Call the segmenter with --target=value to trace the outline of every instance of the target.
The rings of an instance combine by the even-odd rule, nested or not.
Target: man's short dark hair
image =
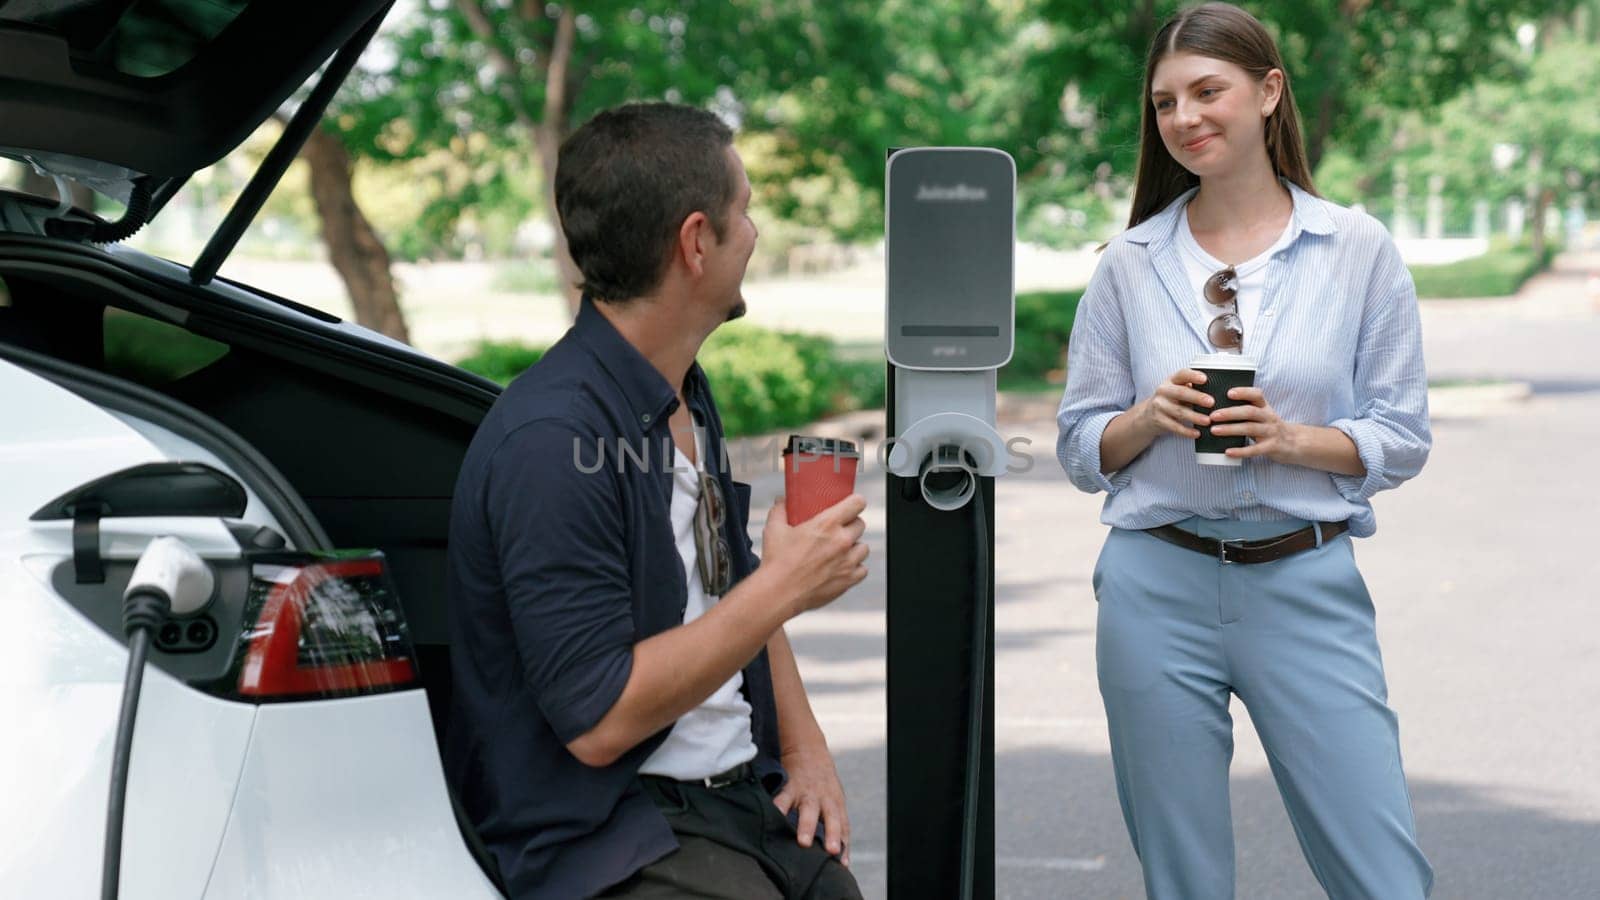
[[[560,148],[554,186],[556,204],[570,253],[584,279],[579,288],[597,300],[620,301],[646,294],[660,285],[681,222],[696,210],[706,214],[718,239],[722,240],[735,187],[724,149],[732,145],[733,132],[711,112],[681,105],[656,103],[624,105],[598,114],[571,135]]]

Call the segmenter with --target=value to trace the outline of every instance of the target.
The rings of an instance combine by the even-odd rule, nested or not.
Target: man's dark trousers
[[[853,875],[824,849],[820,836],[809,849],[798,845],[794,828],[754,776],[719,788],[652,776],[641,776],[646,792],[667,817],[681,848],[601,895],[608,900],[679,900],[690,897],[711,900],[860,900],[861,895]]]

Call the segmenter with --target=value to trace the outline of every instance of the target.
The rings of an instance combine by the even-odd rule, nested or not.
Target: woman
[[[1433,872],[1419,849],[1368,596],[1350,542],[1376,530],[1370,497],[1417,474],[1431,445],[1415,290],[1390,238],[1377,221],[1320,199],[1311,183],[1289,80],[1273,41],[1257,20],[1232,5],[1212,3],[1181,12],[1157,33],[1148,56],[1140,156],[1130,228],[1110,242],[1077,311],[1060,414],[1059,460],[1080,490],[1108,492],[1101,519],[1112,528],[1096,566],[1097,662],[1121,807],[1152,898],[1231,898],[1235,877],[1227,775],[1232,752],[1231,693],[1249,709],[1308,863],[1330,897],[1404,900],[1428,895]],[[1241,351],[1258,364],[1254,387],[1230,390],[1239,406],[1214,410],[1189,362],[1198,354]],[[1194,440],[1203,424],[1251,443],[1225,452],[1240,465],[1197,465]]]

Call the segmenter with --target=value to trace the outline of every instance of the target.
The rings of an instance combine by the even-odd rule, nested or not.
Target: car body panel
[[[165,458],[159,449],[110,414],[41,377],[12,364],[0,360],[0,397],[5,397],[4,436],[0,440],[0,471],[9,475],[0,479],[0,535],[27,522],[30,516],[53,499],[96,478],[137,464],[160,461]]]
[[[302,900],[390,900],[395,897],[500,898],[463,844],[453,817],[424,692],[410,689],[378,696],[262,706],[207,898],[278,897]]]
[[[0,396],[7,397],[7,429],[0,441],[0,470],[23,475],[0,479],[0,608],[6,612],[6,627],[0,630],[0,719],[6,727],[0,746],[0,792],[7,814],[0,817],[0,897],[98,897],[112,752],[127,659],[125,647],[61,598],[51,587],[52,571],[71,560],[71,522],[28,522],[32,512],[71,488],[124,467],[166,458],[161,452],[122,421],[60,387],[9,363],[0,362]],[[211,698],[152,666],[146,668],[129,777],[121,894],[127,900],[198,896],[203,892],[231,806],[257,708]],[[177,534],[207,558],[239,556],[225,528],[212,519],[109,520],[102,545],[130,560],[157,534]]]

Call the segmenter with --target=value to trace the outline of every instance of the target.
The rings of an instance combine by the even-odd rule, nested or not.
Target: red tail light
[[[241,633],[241,657],[237,689],[241,697],[299,699],[380,692],[413,684],[416,680],[415,657],[402,611],[381,553],[354,556],[322,557],[302,556],[275,561],[259,559],[253,565],[245,622],[254,622]]]

